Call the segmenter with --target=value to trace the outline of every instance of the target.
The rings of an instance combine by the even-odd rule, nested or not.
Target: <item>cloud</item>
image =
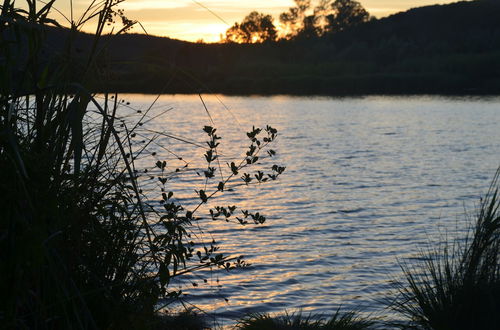
[[[280,8],[288,7],[293,5],[293,0],[275,0],[271,1],[267,0],[236,1],[236,0],[184,0],[182,1],[196,2],[210,8],[236,8],[241,10],[243,8],[252,8],[258,10],[271,10],[274,8]]]
[[[207,8],[217,13],[226,11],[239,12],[250,10],[271,11],[284,8],[292,5],[292,1],[288,0],[275,0],[271,2],[263,0],[244,1],[226,0],[144,0],[127,0],[118,6],[127,10],[139,11],[149,9],[165,9],[190,8],[193,10],[207,10]]]
[[[126,0],[118,6],[126,10],[135,11],[139,11],[151,9],[177,9],[186,7],[190,4],[185,1],[181,1],[149,0],[143,1],[145,0]]]

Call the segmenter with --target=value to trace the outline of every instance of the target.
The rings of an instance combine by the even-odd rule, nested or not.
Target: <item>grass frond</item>
[[[373,321],[360,317],[356,312],[351,312],[341,313],[338,309],[330,319],[328,319],[321,315],[307,314],[303,314],[302,312],[292,313],[285,312],[285,314],[273,316],[267,313],[256,313],[250,314],[240,320],[236,326],[237,329],[244,330],[307,330],[311,329],[338,330],[361,330],[368,329],[375,324]]]
[[[405,262],[400,265],[405,275],[405,281],[401,281],[396,284],[396,288],[399,293],[398,297],[391,303],[391,308],[402,315],[404,320],[396,325],[404,329],[437,329],[444,330],[477,329],[492,330],[500,328],[500,251],[500,202],[498,197],[500,168],[496,173],[488,191],[480,203],[475,222],[470,227],[464,238],[445,243],[439,248],[422,252],[418,262],[413,263]]]

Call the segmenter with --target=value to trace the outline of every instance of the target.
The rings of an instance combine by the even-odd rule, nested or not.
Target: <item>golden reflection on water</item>
[[[213,200],[216,205],[238,205],[239,209],[260,211],[268,218],[264,225],[242,225],[203,218],[199,222],[202,233],[196,227],[192,230],[204,241],[216,240],[225,254],[246,256],[252,265],[247,269],[228,272],[216,270],[198,273],[198,277],[186,279],[185,288],[188,301],[206,311],[220,315],[219,319],[227,325],[238,314],[251,311],[272,312],[300,309],[330,315],[337,307],[360,308],[367,313],[382,313],[380,304],[374,301],[387,294],[389,281],[400,271],[396,260],[412,256],[429,240],[439,240],[443,230],[452,236],[461,230],[456,221],[462,218],[464,204],[470,207],[484,190],[498,165],[500,131],[498,116],[500,99],[475,100],[426,97],[307,98],[283,96],[265,97],[245,97],[203,96],[214,123],[209,118],[197,95],[161,96],[151,115],[172,108],[165,116],[148,124],[152,131],[164,131],[203,145],[206,136],[202,131],[203,125],[214,125],[222,137],[220,151],[222,167],[227,171],[226,163],[242,157],[249,142],[245,133],[253,127],[269,124],[278,129],[280,135],[276,144],[277,156],[273,161],[288,166],[279,182],[251,187],[236,187]],[[194,171],[204,168],[204,149],[159,135],[153,159],[168,160],[169,169],[173,171],[187,163],[192,170],[170,180],[168,187],[187,208],[196,204],[195,190],[205,186],[205,180]],[[124,95],[134,108],[145,111],[154,97],[147,95]],[[144,180],[143,187],[159,197],[159,188],[157,180]],[[138,159],[137,168],[153,168],[155,163],[150,158]],[[199,283],[198,287],[192,287],[191,281]],[[208,213],[205,206],[199,214]]]

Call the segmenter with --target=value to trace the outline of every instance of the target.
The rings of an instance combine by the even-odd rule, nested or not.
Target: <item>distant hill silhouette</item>
[[[187,93],[207,92],[237,94],[319,94],[334,95],[357,94],[437,94],[500,94],[500,1],[480,0],[416,8],[381,19],[372,21],[328,37],[302,40],[259,44],[204,44],[136,34],[129,34],[113,37],[105,54],[110,63],[108,79],[95,82],[95,89],[101,91]],[[79,44],[84,52],[89,46],[90,35],[82,35]],[[55,44],[62,39],[59,32],[52,34],[50,40]]]

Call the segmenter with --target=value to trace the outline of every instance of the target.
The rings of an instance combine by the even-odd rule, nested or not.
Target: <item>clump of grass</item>
[[[399,328],[414,329],[474,329],[491,330],[500,328],[500,259],[500,230],[499,169],[496,173],[487,193],[480,203],[479,209],[475,223],[471,225],[464,239],[446,243],[440,248],[422,253],[420,261],[415,264],[402,263],[402,268],[407,280],[396,284],[399,295],[396,300],[392,302],[391,307],[409,321],[396,323]]]
[[[187,309],[177,314],[158,314],[156,318],[156,322],[153,329],[164,330],[198,330],[209,329],[206,320],[202,316],[191,309]]]
[[[66,49],[57,54],[47,48],[46,38],[47,24],[60,25],[48,16],[55,9],[53,0],[41,6],[38,1],[27,1],[23,8],[18,8],[14,2],[7,0],[1,4],[0,33],[2,40],[0,48],[0,248],[3,252],[0,264],[1,282],[0,322],[4,328],[79,329],[136,327],[154,311],[156,284],[146,273],[137,271],[142,251],[146,244],[144,237],[144,211],[137,207],[138,188],[134,185],[133,173],[125,151],[126,143],[115,128],[117,104],[107,96],[95,115],[89,115],[89,104],[96,103],[96,98],[83,87],[88,79],[98,73],[97,50],[103,26],[111,19],[117,1],[105,0],[85,11],[79,21],[71,21]],[[92,49],[86,59],[73,60],[74,35],[87,20],[97,20],[97,28]]]
[[[329,320],[319,315],[296,313],[285,313],[284,315],[272,316],[267,313],[258,313],[250,314],[239,321],[235,328],[242,330],[303,330],[313,329],[336,330],[358,330],[369,329],[375,322],[360,317],[354,312],[341,313],[338,309],[335,314]]]

